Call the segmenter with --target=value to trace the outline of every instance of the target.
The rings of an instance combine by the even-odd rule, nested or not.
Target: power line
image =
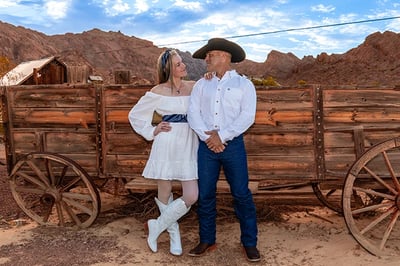
[[[241,35],[236,35],[225,37],[223,38],[228,39],[247,37],[250,37],[262,35],[274,34],[278,33],[295,31],[306,30],[321,28],[334,27],[355,24],[368,23],[373,22],[389,20],[400,19],[400,16],[396,16],[394,17],[390,17],[375,19],[356,21],[339,23],[323,25],[304,27],[296,28],[292,28],[281,30],[276,30],[274,31],[257,33]],[[204,42],[208,41],[208,39],[204,39],[202,40],[186,41],[166,44],[160,45],[155,45],[158,47],[170,47],[174,45],[185,44],[191,43]],[[94,51],[88,52],[84,52],[85,55],[92,54],[100,54],[127,50],[130,48],[121,48],[119,49],[111,50],[95,52]],[[142,45],[134,48],[139,49],[153,47],[150,45]],[[70,51],[69,49],[62,51]]]
[[[278,30],[266,32],[247,34],[224,37],[226,39],[230,39],[248,37],[249,37],[272,34],[287,32],[315,29],[321,28],[334,27],[347,25],[356,24],[375,22],[389,20],[399,19],[400,17],[400,16],[396,16],[394,17],[390,17],[373,19],[357,21],[339,23],[323,25],[305,27],[295,28],[291,28],[282,30]],[[162,45],[158,45],[159,47],[161,46],[168,47],[174,45],[184,44],[209,41],[207,40],[209,39],[204,39],[202,40],[188,41],[166,44]]]

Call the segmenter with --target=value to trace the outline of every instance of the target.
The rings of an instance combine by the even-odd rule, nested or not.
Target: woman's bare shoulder
[[[185,82],[185,87],[191,92],[195,83],[195,81],[189,80],[183,82]]]
[[[193,87],[196,81],[190,80],[186,80],[184,81],[187,86],[192,86]]]
[[[159,84],[155,86],[150,90],[153,93],[161,95],[167,95],[167,90],[165,89],[167,89],[165,85],[163,84]]]

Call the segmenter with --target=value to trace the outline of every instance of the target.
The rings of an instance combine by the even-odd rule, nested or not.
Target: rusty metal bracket
[[[324,125],[323,102],[323,92],[322,87],[318,86],[314,87],[313,94],[313,100],[314,100],[313,104],[314,110],[313,109],[314,136],[313,134],[314,140],[314,149],[315,167],[316,179],[320,181],[325,179],[325,164],[324,141]]]

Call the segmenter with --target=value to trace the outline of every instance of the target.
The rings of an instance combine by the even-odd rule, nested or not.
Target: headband
[[[164,53],[161,58],[161,63],[163,70],[166,66],[166,64],[168,59],[170,55],[170,51],[171,53],[172,49],[167,49]]]

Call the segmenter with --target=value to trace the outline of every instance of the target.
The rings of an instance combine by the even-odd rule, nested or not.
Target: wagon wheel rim
[[[342,194],[341,188],[333,189],[332,188],[328,189],[324,189],[322,186],[321,182],[313,182],[311,185],[314,193],[316,196],[320,201],[325,206],[339,214],[343,214],[343,211],[340,198]]]
[[[399,181],[400,175],[400,139],[394,138],[383,142],[371,148],[366,152],[353,164],[348,173],[345,180],[342,199],[343,211],[346,224],[350,232],[359,244],[369,252],[374,255],[379,256],[396,254],[396,244],[395,240],[400,237],[400,228],[397,227],[400,214],[400,185]]]
[[[99,193],[94,183],[85,170],[72,160],[59,154],[49,153],[32,153],[27,155],[17,162],[13,168],[10,175],[10,187],[12,194],[18,205],[25,213],[29,217],[41,225],[51,225],[56,226],[85,228],[90,226],[97,218],[100,210],[100,198]]]

